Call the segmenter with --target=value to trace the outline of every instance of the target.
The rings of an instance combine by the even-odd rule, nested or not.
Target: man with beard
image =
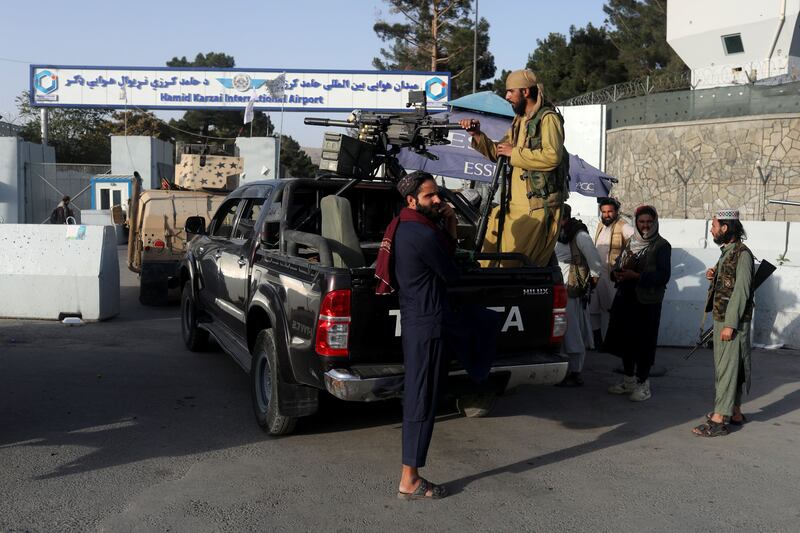
[[[634,232],[633,227],[619,215],[620,203],[614,198],[606,197],[598,199],[601,223],[597,226],[594,243],[603,263],[598,282],[593,293],[590,308],[595,343],[599,349],[607,332],[610,316],[610,312],[616,292],[615,284],[610,277],[610,273],[617,259],[627,245]]]
[[[439,499],[446,495],[445,487],[431,483],[420,476],[418,469],[424,466],[432,435],[437,398],[446,378],[448,361],[445,355],[444,339],[446,323],[451,312],[447,303],[447,285],[457,280],[458,272],[454,258],[457,221],[453,208],[440,199],[438,188],[432,176],[424,172],[415,172],[404,177],[396,187],[407,203],[400,214],[391,222],[384,235],[376,266],[376,276],[379,280],[377,294],[389,294],[396,288],[398,292],[401,316],[401,335],[404,357],[405,374],[403,401],[402,459],[403,463],[398,495],[400,499]]]
[[[507,188],[507,204],[503,233],[499,244],[500,206],[492,210],[483,247],[484,252],[513,252],[525,254],[535,266],[547,266],[551,260],[560,228],[561,208],[568,195],[568,157],[564,148],[563,118],[553,105],[544,99],[544,89],[531,70],[518,70],[509,74],[506,80],[506,99],[511,105],[516,115],[508,132],[497,144],[480,131],[480,121],[473,119],[462,119],[459,124],[472,135],[472,147],[495,163],[500,155],[508,157],[513,170]],[[508,261],[502,266],[517,266],[517,261]]]
[[[586,226],[579,220],[571,217],[571,207],[566,203],[562,208],[561,230],[555,250],[566,286],[568,295],[566,312],[567,318],[567,327],[561,349],[569,358],[568,374],[558,386],[567,387],[575,387],[583,385],[581,374],[585,357],[586,348],[593,349],[592,332],[587,306],[592,286],[596,284],[598,275],[602,268],[601,259],[591,240]]]
[[[50,224],[70,224],[70,218],[73,218],[72,223],[74,223],[74,217],[73,212],[69,205],[70,203],[70,196],[64,195],[62,200],[52,212],[50,218]]]
[[[712,437],[728,435],[729,429],[726,423],[739,426],[747,422],[741,410],[742,388],[746,384],[749,392],[751,361],[750,328],[753,310],[753,296],[754,258],[752,253],[742,241],[747,237],[739,218],[739,211],[731,209],[721,209],[712,220],[711,232],[714,242],[721,247],[721,255],[715,267],[707,270],[706,277],[710,282],[706,307],[706,312],[713,312],[714,330],[715,397],[714,411],[708,414],[706,422],[694,428],[693,433],[699,436]]]

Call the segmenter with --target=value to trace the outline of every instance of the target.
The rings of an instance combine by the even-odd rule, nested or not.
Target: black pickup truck
[[[400,396],[402,390],[403,368],[397,295],[376,296],[374,265],[384,230],[403,205],[391,182],[328,178],[261,181],[241,186],[227,197],[206,229],[202,216],[186,220],[187,232],[194,234],[180,268],[182,292],[182,335],[188,349],[201,351],[211,335],[251,377],[253,407],[259,424],[271,435],[291,433],[298,418],[315,413],[321,390],[343,400],[368,401]],[[462,251],[458,256],[462,272],[459,282],[450,289],[450,300],[482,304],[499,313],[502,326],[490,379],[497,394],[523,383],[550,384],[559,382],[566,373],[566,360],[557,354],[565,328],[566,294],[558,268],[480,268],[475,260],[482,255]],[[459,219],[458,238],[465,248],[473,247],[478,213],[461,194],[442,188],[441,195],[455,207]],[[450,371],[451,391],[469,391],[464,370],[454,360]],[[486,394],[470,409],[470,394],[460,395],[461,408],[468,416],[486,414]]]

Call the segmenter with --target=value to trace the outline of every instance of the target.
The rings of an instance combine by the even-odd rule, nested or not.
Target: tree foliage
[[[283,135],[281,138],[281,154],[280,163],[283,170],[282,176],[287,177],[314,177],[316,168],[310,158],[301,148],[298,142],[289,136]]]
[[[625,81],[628,73],[619,58],[619,52],[609,38],[606,30],[589,24],[584,28],[571,27],[568,40],[563,34],[551,33],[545,40],[537,40],[537,48],[529,57],[527,67],[536,72],[544,87],[546,97],[553,101],[558,101],[580,94]]]
[[[157,138],[163,141],[170,141],[172,138],[172,132],[166,123],[150,112],[137,109],[134,110],[116,111],[111,115],[112,121],[109,126],[110,130],[110,135],[148,136]]]
[[[400,21],[378,20],[373,28],[378,37],[389,44],[389,48],[381,48],[379,57],[373,58],[373,67],[383,70],[419,70],[451,73],[451,96],[456,97],[470,93],[472,88],[474,35],[475,24],[470,0],[385,0],[392,15],[400,16]],[[491,78],[495,73],[494,57],[489,51],[489,23],[481,18],[478,22],[477,62],[477,82]]]
[[[684,72],[689,69],[666,41],[667,0],[608,0],[603,9],[607,16],[606,25],[609,30],[609,37],[619,51],[619,58],[626,68],[629,78],[633,79],[663,71],[676,74]]]
[[[111,124],[109,119],[111,114],[109,110],[78,108],[74,109],[52,108],[48,110],[48,143],[54,147],[57,161],[64,163],[110,164],[110,138]],[[41,118],[39,109],[31,106],[28,91],[16,98],[19,117],[24,124],[20,137],[29,142],[41,143]]]
[[[547,97],[556,101],[562,100],[619,83],[648,76],[680,74],[689,69],[666,42],[666,18],[667,0],[607,0],[603,7],[606,17],[604,27],[595,27],[591,23],[582,28],[571,27],[568,36],[558,33],[551,33],[544,39],[537,40],[537,47],[529,56],[527,67],[535,71],[544,85]],[[504,95],[504,76],[493,81],[493,89],[499,94]]]

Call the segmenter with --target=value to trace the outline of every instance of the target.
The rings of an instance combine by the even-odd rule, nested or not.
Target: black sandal
[[[699,425],[692,430],[693,434],[697,436],[710,437],[725,436],[729,434],[729,428],[724,423],[720,423],[709,420],[705,423]]]
[[[446,488],[441,485],[437,485],[430,482],[423,478],[420,478],[420,482],[417,488],[411,493],[409,493],[398,491],[397,496],[399,499],[408,500],[436,499],[444,498],[447,494]],[[429,490],[431,494],[427,494]]]

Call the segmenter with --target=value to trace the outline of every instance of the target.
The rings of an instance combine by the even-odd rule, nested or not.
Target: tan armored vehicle
[[[162,189],[143,190],[138,172],[134,181],[128,219],[129,230],[128,253],[128,268],[140,276],[140,303],[147,305],[164,305],[178,300],[177,282],[174,278],[176,269],[185,252],[187,241],[183,225],[189,216],[203,216],[207,224],[228,193],[237,187],[242,166],[242,158],[226,154],[222,149],[210,151],[208,146],[185,145],[176,169],[174,184],[162,179]]]

